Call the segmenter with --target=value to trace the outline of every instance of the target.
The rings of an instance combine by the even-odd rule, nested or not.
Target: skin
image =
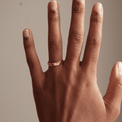
[[[84,36],[84,26],[85,4],[85,0],[73,0],[72,11],[71,26],[70,26],[68,42],[66,58],[61,65],[54,67],[49,66],[48,70],[45,72],[43,72],[35,49],[32,33],[30,29],[25,29],[23,32],[24,46],[27,62],[29,67],[32,80],[33,92],[38,116],[40,122],[114,122],[120,113],[120,109],[122,97],[122,62],[117,62],[114,66],[111,72],[109,85],[106,93],[104,97],[102,97],[97,84],[97,65],[100,47],[102,39],[103,10],[101,3],[94,4],[91,14],[90,25],[84,56],[82,61],[80,61],[80,57]],[[60,29],[60,23],[59,4],[54,0],[49,2],[48,7],[48,32],[49,62],[53,63],[62,60],[62,41]]]

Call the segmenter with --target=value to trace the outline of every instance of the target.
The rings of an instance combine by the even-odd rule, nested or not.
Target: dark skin
[[[24,47],[26,55],[27,62],[30,70],[32,81],[34,97],[36,105],[38,117],[40,122],[114,122],[119,115],[122,97],[122,62],[117,62],[114,66],[111,72],[109,85],[106,93],[104,97],[102,97],[97,84],[97,65],[99,54],[100,47],[102,39],[103,10],[101,3],[96,3],[93,7],[91,14],[90,24],[84,56],[82,61],[80,61],[80,56],[83,43],[84,35],[84,26],[85,4],[85,0],[73,0],[72,9],[72,13],[71,24],[69,34],[67,51],[66,58],[61,65],[54,67],[49,66],[48,70],[45,72],[43,72],[35,49],[32,33],[30,29],[26,29],[23,31]],[[60,24],[59,5],[56,0],[51,0],[48,5],[48,32],[49,62],[51,63],[63,60],[62,59],[62,41],[60,29]]]

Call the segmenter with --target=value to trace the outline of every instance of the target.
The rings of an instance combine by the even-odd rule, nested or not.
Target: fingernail
[[[52,4],[50,4],[50,9],[56,10],[57,8],[57,1],[55,0],[51,0],[52,2]]]
[[[103,7],[101,3],[99,3],[99,8],[102,12],[103,11]]]
[[[119,62],[119,68],[118,69],[120,74],[122,75],[122,62]]]
[[[101,3],[98,2],[94,4],[93,10],[96,12],[103,13],[103,7]]]
[[[29,33],[28,29],[25,29],[23,33],[23,35],[25,38],[29,37]]]

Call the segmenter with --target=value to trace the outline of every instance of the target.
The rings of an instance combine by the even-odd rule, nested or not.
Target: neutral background
[[[0,122],[38,122],[35,105],[33,98],[30,75],[28,67],[26,63],[24,50],[23,47],[22,32],[24,28],[30,28],[33,32],[36,48],[38,55],[44,71],[46,71],[48,67],[47,65],[48,59],[48,52],[47,41],[48,37],[47,12],[47,8],[48,0],[0,0]],[[84,45],[85,45],[89,26],[89,22],[92,6],[97,2],[103,3],[104,11],[103,36],[103,38],[99,57],[98,66],[98,85],[103,96],[106,91],[108,85],[110,73],[113,66],[117,61],[122,61],[122,0],[86,0],[86,4],[85,27],[85,32]],[[63,59],[65,59],[67,43],[67,41],[69,30],[71,14],[71,8],[72,0],[58,0],[60,6],[61,26],[62,35],[63,41]],[[116,122],[122,122],[122,110],[120,115]],[[83,51],[84,53],[84,46],[83,48],[81,58],[82,61]]]

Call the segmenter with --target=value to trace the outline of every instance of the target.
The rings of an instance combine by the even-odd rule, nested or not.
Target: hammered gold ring
[[[64,60],[52,63],[48,62],[48,66],[58,66],[64,62],[62,61]]]

